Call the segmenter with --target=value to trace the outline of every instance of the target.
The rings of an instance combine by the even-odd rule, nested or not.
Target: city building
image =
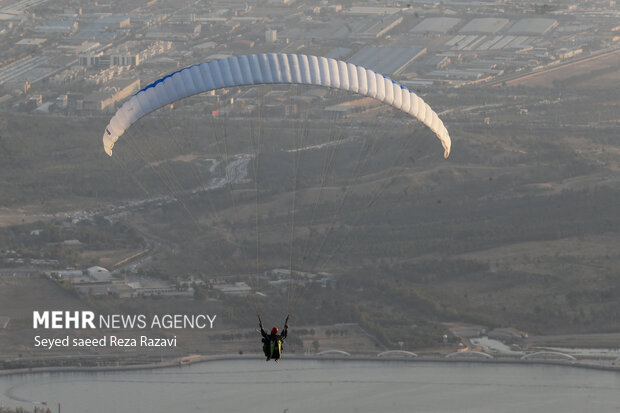
[[[116,103],[125,99],[135,93],[140,89],[140,79],[121,79],[110,81],[105,88],[99,91],[93,92],[85,96],[82,101],[81,107],[78,106],[78,110],[81,110],[91,112],[103,112],[112,111],[115,107]]]
[[[265,41],[268,43],[272,43],[276,42],[277,38],[277,30],[273,29],[269,29],[265,31]]]
[[[226,294],[241,295],[247,295],[252,291],[251,287],[244,282],[236,282],[233,284],[224,284],[214,285],[213,288]]]

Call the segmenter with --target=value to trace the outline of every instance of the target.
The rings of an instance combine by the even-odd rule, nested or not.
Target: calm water
[[[7,405],[32,408],[34,402],[45,402],[55,412],[60,401],[63,413],[154,412],[375,412],[609,412],[620,412],[620,373],[557,366],[460,363],[434,363],[311,361],[283,360],[280,364],[240,360],[213,362],[160,370],[123,372],[35,374],[0,378],[0,401]]]

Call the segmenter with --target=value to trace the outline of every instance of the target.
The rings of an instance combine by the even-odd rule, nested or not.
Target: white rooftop
[[[528,18],[520,20],[511,27],[508,31],[508,33],[513,34],[538,35],[542,35],[548,32],[557,27],[558,23],[555,19],[545,18]]]
[[[460,23],[461,19],[448,17],[434,17],[430,18],[426,18],[421,22],[414,27],[411,31],[413,33],[424,33],[428,32],[435,33],[446,33],[454,27]]]
[[[464,27],[459,30],[459,33],[486,33],[490,34],[499,32],[502,29],[509,23],[509,19],[499,18],[475,18],[468,22]]]

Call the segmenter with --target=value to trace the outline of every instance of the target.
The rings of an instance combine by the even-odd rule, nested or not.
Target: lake
[[[467,362],[450,363],[386,361],[283,360],[278,364],[261,360],[223,360],[171,368],[134,371],[71,373],[43,373],[0,377],[0,401],[9,406],[21,406],[30,409],[44,402],[56,413],[60,402],[62,413],[155,412],[462,412],[620,412],[620,373],[576,368],[566,366],[471,363]]]

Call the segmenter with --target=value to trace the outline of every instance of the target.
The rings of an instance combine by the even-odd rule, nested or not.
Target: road
[[[615,48],[613,49],[606,49],[583,56],[550,66],[546,66],[529,72],[522,72],[501,76],[487,83],[488,86],[499,86],[505,83],[509,85],[513,82],[540,75],[581,63],[617,53],[620,53],[620,49]]]

